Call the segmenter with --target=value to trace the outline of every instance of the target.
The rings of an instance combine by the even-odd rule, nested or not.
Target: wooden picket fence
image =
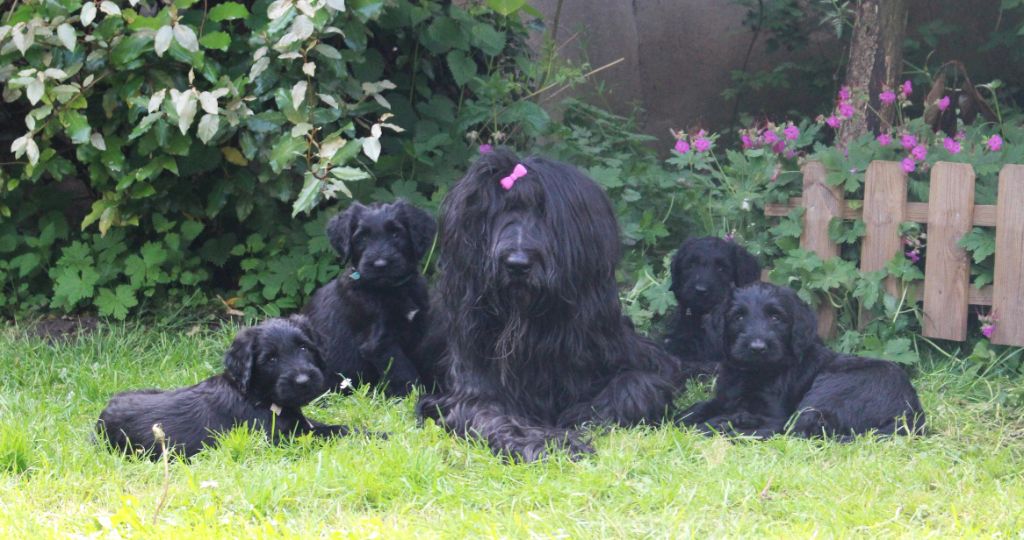
[[[825,259],[838,256],[840,247],[828,237],[829,221],[837,217],[847,220],[863,219],[866,229],[861,250],[861,270],[868,272],[878,270],[904,249],[898,230],[901,222],[910,221],[926,224],[927,244],[923,289],[923,336],[958,341],[966,340],[969,305],[991,306],[997,318],[996,328],[991,338],[992,343],[1024,346],[1024,165],[1006,165],[1000,172],[996,205],[974,205],[975,175],[970,164],[939,162],[931,169],[929,203],[907,202],[907,178],[899,162],[873,161],[866,172],[864,201],[845,201],[841,189],[827,184],[825,167],[819,162],[808,162],[803,168],[803,197],[790,199],[789,204],[768,204],[765,209],[766,216],[785,216],[796,206],[805,208],[801,246]],[[994,284],[978,289],[970,284],[970,255],[957,243],[973,226],[996,227]],[[834,332],[835,312],[828,304],[819,308],[819,334],[830,335]],[[890,277],[885,287],[892,295],[897,293],[897,285]]]

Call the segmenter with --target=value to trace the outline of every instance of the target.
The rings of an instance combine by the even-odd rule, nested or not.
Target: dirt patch
[[[94,332],[98,326],[98,318],[91,316],[70,316],[64,315],[40,320],[29,327],[28,334],[50,342],[65,341],[78,336]]]

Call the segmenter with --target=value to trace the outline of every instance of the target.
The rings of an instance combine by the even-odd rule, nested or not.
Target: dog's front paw
[[[596,413],[591,405],[587,403],[579,403],[564,410],[559,416],[557,421],[557,425],[564,428],[569,428],[579,426],[588,421],[595,421],[595,417]]]

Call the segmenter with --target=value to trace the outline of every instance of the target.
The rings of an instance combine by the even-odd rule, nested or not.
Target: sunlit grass
[[[354,397],[327,396],[306,409],[310,417],[391,433],[387,440],[360,436],[324,441],[302,438],[284,446],[272,447],[259,435],[240,430],[227,434],[219,447],[201,453],[189,462],[171,460],[167,504],[154,516],[164,489],[163,464],[115,456],[91,440],[93,425],[106,400],[116,391],[146,387],[167,388],[191,384],[216,373],[234,329],[187,334],[117,327],[59,345],[25,338],[17,328],[0,332],[0,535],[5,538],[100,534],[145,537],[335,536],[396,538],[469,537],[625,537],[746,536],[791,537],[871,536],[936,537],[1012,534],[1024,529],[1024,469],[1022,459],[1024,425],[1019,412],[999,405],[1008,381],[982,380],[964,374],[956,363],[928,367],[915,379],[930,420],[928,437],[867,440],[847,444],[779,438],[763,442],[704,437],[675,427],[617,429],[595,434],[596,455],[576,462],[561,457],[530,465],[506,465],[479,443],[454,439],[433,424],[417,427],[412,400],[387,400],[361,387]],[[704,388],[683,396],[691,402]]]

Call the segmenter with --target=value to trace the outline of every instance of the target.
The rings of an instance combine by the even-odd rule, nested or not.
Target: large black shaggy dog
[[[892,362],[835,353],[827,348],[816,335],[816,315],[791,289],[758,282],[735,291],[711,315],[712,334],[721,339],[725,352],[713,399],[695,405],[679,416],[683,423],[716,432],[733,432],[761,437],[788,432],[801,436],[833,436],[845,439],[874,430],[885,435],[914,433],[923,431],[925,417],[916,393],[904,371]]]
[[[720,356],[718,344],[709,342],[708,333],[704,326],[705,316],[721,303],[734,288],[743,286],[759,280],[761,269],[756,258],[737,243],[715,237],[689,238],[679,248],[673,257],[671,267],[672,291],[679,306],[669,318],[664,342],[667,350],[696,371],[706,373],[714,372]]]
[[[433,385],[433,365],[416,353],[430,321],[427,285],[419,270],[420,261],[432,245],[437,224],[427,212],[400,200],[393,203],[365,206],[355,202],[344,212],[332,218],[327,227],[327,236],[344,264],[351,263],[338,277],[316,291],[303,310],[323,337],[323,351],[327,367],[329,388],[339,388],[345,377],[370,384],[385,383],[385,391],[391,395],[406,395],[415,384]]]
[[[483,437],[496,453],[529,461],[543,456],[549,445],[565,448],[572,454],[591,451],[574,428],[585,423],[628,425],[662,419],[673,396],[674,360],[652,342],[637,335],[621,311],[614,273],[620,255],[618,226],[611,205],[599,186],[572,166],[535,156],[521,160],[508,151],[501,150],[482,156],[444,199],[440,222],[440,276],[437,286],[448,336],[444,393],[424,397],[419,404],[420,415],[438,419],[455,434]]]
[[[124,452],[151,452],[150,457],[158,457],[161,448],[153,432],[153,424],[160,424],[165,436],[168,449],[190,457],[215,441],[215,436],[242,424],[269,434],[275,442],[283,435],[311,433],[317,436],[345,435],[349,431],[347,427],[321,424],[305,417],[300,409],[324,391],[323,364],[311,329],[304,317],[293,316],[287,319],[271,319],[257,326],[240,330],[224,357],[225,371],[195,385],[170,391],[144,390],[120,393],[114,396],[100,415],[97,429],[114,447]]]

